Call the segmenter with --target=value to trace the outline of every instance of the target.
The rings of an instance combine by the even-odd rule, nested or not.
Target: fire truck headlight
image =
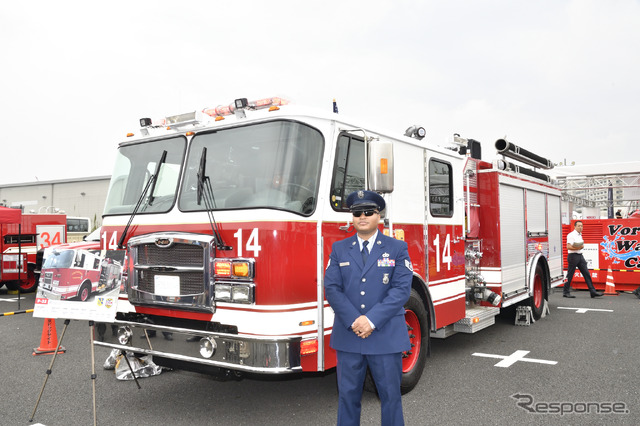
[[[231,297],[233,301],[242,303],[246,303],[250,302],[251,290],[249,286],[241,285],[236,285],[232,287],[232,295]]]
[[[231,299],[231,285],[227,284],[216,284],[215,287],[215,300],[230,301]]]
[[[117,334],[117,338],[120,344],[124,345],[128,344],[132,336],[132,332],[130,328],[128,326],[124,326],[119,328]]]
[[[210,358],[216,353],[217,345],[214,339],[210,337],[205,337],[200,340],[200,353],[202,357],[206,358]]]

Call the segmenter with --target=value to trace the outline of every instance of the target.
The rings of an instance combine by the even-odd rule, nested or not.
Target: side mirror
[[[373,140],[368,143],[368,181],[370,190],[381,193],[388,193],[393,192],[394,186],[394,175],[393,144],[388,141]]]

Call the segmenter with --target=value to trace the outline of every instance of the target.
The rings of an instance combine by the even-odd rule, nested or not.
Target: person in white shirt
[[[563,292],[563,297],[571,298],[575,298],[575,296],[570,294],[571,283],[576,267],[579,269],[582,274],[589,289],[592,298],[599,297],[603,295],[602,293],[598,293],[593,285],[587,263],[582,254],[584,243],[582,236],[583,224],[580,220],[574,223],[574,230],[568,234],[567,238],[568,262],[567,279],[564,285]]]

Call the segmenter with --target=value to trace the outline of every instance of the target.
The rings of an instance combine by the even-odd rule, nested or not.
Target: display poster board
[[[120,288],[122,265],[122,259],[103,255],[99,251],[75,248],[67,248],[59,250],[53,250],[43,262],[34,308],[33,316],[41,318],[55,318],[114,323]],[[118,257],[124,257],[122,252]]]

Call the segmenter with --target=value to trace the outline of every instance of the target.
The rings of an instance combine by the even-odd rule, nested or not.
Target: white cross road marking
[[[518,350],[512,354],[508,356],[480,353],[473,353],[472,356],[477,356],[490,358],[503,359],[493,366],[506,368],[509,367],[518,361],[537,363],[553,365],[557,365],[557,361],[541,360],[542,359],[524,358],[530,351]]]
[[[573,310],[577,311],[574,313],[585,313],[588,311],[607,312],[614,312],[613,310],[605,309],[599,309],[583,308],[563,307],[558,307],[557,309]]]

